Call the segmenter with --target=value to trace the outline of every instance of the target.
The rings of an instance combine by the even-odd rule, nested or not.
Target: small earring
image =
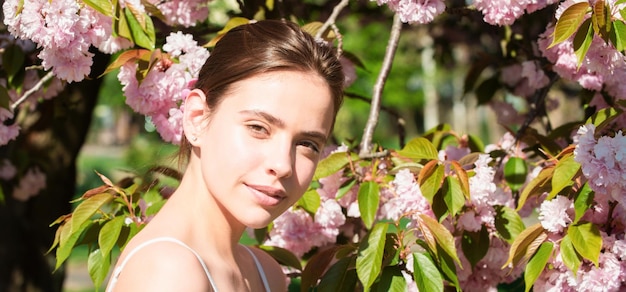
[[[194,135],[191,135],[191,140],[193,141],[197,141],[198,138]]]

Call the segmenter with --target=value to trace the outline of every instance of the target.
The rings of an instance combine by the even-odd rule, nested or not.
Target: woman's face
[[[198,136],[202,176],[209,195],[213,196],[224,213],[247,226],[255,228],[264,227],[298,200],[308,188],[330,130],[333,119],[333,102],[329,88],[323,79],[316,74],[294,71],[278,71],[259,75],[233,84],[231,89],[223,98],[216,110],[210,109],[211,113],[205,130]]]

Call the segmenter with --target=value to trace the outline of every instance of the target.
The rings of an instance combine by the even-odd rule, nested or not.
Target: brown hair
[[[206,103],[211,110],[216,109],[232,84],[259,74],[275,71],[290,70],[316,73],[325,80],[329,87],[334,103],[334,118],[343,100],[344,73],[334,49],[330,46],[318,42],[309,34],[301,30],[297,24],[288,21],[278,20],[262,20],[257,22],[238,26],[232,29],[219,40],[199,73],[195,87],[203,91],[207,97]],[[183,135],[180,147],[179,158],[184,158],[180,161],[187,161],[192,147]]]

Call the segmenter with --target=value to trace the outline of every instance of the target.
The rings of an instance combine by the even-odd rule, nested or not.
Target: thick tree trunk
[[[22,130],[17,140],[0,149],[0,158],[19,161],[28,165],[37,165],[46,175],[46,188],[37,195],[24,202],[16,200],[11,196],[13,189],[20,180],[2,181],[2,187],[7,201],[0,205],[0,291],[62,291],[65,274],[63,267],[53,273],[55,263],[54,251],[47,255],[45,254],[53,242],[56,227],[48,226],[58,217],[71,211],[70,201],[75,195],[76,171],[76,159],[87,135],[93,111],[102,79],[92,79],[77,83],[69,84],[59,96],[38,105],[37,113],[31,116],[37,120],[30,127]],[[98,55],[94,58],[93,77],[102,72],[108,61],[107,56]]]

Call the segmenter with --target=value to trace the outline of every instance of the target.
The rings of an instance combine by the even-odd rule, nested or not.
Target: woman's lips
[[[283,200],[286,198],[286,193],[281,189],[269,186],[261,185],[246,185],[250,190],[256,199],[258,203],[264,206],[275,206],[279,204]]]

